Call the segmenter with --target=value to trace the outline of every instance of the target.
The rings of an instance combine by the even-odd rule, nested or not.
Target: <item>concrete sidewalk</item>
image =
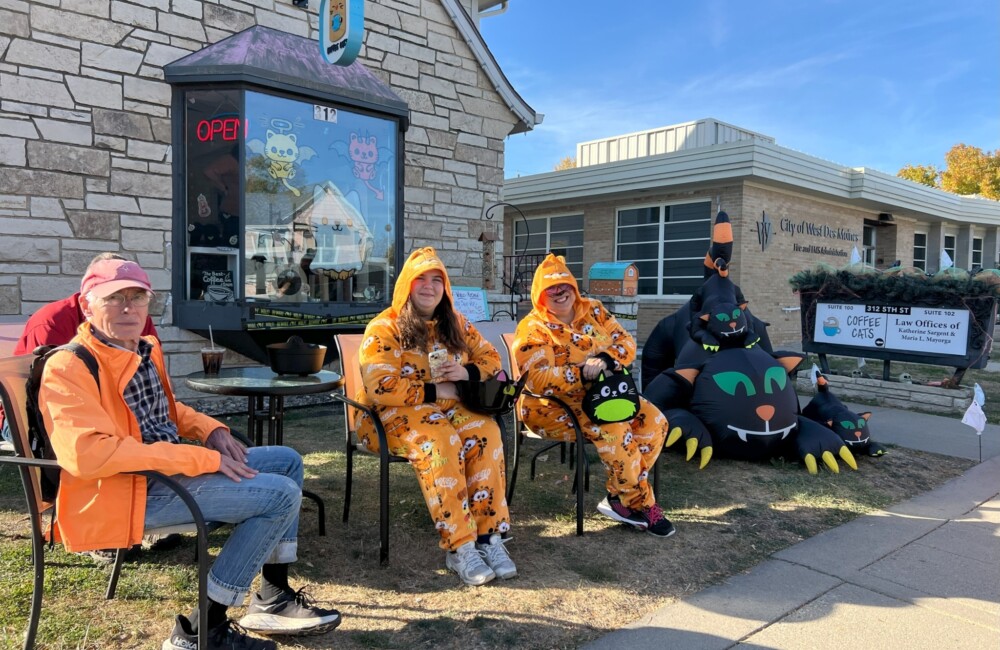
[[[939,488],[881,512],[865,516],[779,552],[750,571],[659,610],[584,647],[590,650],[622,650],[626,648],[677,648],[687,650],[713,650],[736,647],[842,650],[846,648],[957,649],[982,650],[1000,648],[1000,426],[989,425],[981,438],[957,419],[875,407],[851,407],[871,411],[872,436],[881,442],[979,460],[980,441],[984,462]]]

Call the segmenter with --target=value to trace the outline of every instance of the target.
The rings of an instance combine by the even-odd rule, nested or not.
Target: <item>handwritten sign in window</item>
[[[489,310],[487,302],[485,290],[473,287],[456,286],[452,286],[452,292],[455,302],[455,309],[466,317],[470,322],[485,321],[490,320]]]

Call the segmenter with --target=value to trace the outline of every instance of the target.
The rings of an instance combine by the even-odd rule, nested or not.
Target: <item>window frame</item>
[[[920,269],[925,272],[927,271],[927,254],[928,232],[914,232],[913,251],[913,266]],[[918,247],[916,240],[918,236],[923,236],[923,245]],[[917,248],[923,249],[923,257],[917,258]]]
[[[582,282],[583,268],[583,253],[586,247],[585,230],[585,213],[577,211],[540,216],[532,216],[514,220],[514,224],[512,240],[512,255],[517,256],[545,255],[552,251],[552,236],[553,232],[551,226],[553,219],[579,217],[579,230],[559,230],[556,234],[580,232],[582,244],[578,246],[569,246],[563,247],[566,251],[567,265],[578,282]],[[533,248],[520,249],[518,242],[518,226],[527,222],[528,232],[527,239],[538,234],[532,228],[535,222],[545,221],[545,243],[544,250]],[[579,252],[580,257],[579,261],[571,260],[568,253],[571,249]]]
[[[956,255],[957,253],[957,234],[948,234],[946,233],[943,235],[942,248],[947,253],[952,261],[953,268],[957,263]],[[950,238],[951,242],[951,246],[949,248],[948,242]]]
[[[877,224],[866,222],[863,223],[862,242],[862,258],[863,266],[875,269],[877,241]],[[870,241],[867,241],[867,236],[870,232]]]
[[[666,293],[663,289],[668,280],[664,273],[667,261],[678,261],[703,260],[705,252],[693,257],[680,257],[668,258],[664,256],[664,245],[673,242],[690,242],[703,240],[705,245],[702,250],[707,251],[711,243],[713,223],[712,200],[707,198],[695,200],[681,200],[653,202],[619,207],[615,209],[614,233],[614,261],[622,261],[637,262],[633,259],[622,260],[619,254],[619,245],[653,243],[657,245],[656,275],[657,289],[656,293],[643,293],[640,288],[638,295],[649,298],[673,298],[690,296],[692,292],[682,293]],[[706,225],[705,238],[691,238],[666,240],[667,211],[674,206],[683,206],[696,204],[708,204],[708,215],[706,219],[688,220],[692,222],[704,221]],[[622,212],[648,209],[655,208],[658,213],[658,238],[655,242],[641,241],[623,243],[620,236],[622,228],[636,228],[640,226],[621,226],[620,221]],[[702,278],[703,274],[692,276],[670,276],[677,279]],[[640,281],[644,278],[640,271]],[[649,260],[638,260],[643,263]],[[653,224],[643,224],[648,226]]]

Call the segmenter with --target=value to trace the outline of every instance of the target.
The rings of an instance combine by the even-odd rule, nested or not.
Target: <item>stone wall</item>
[[[0,0],[0,314],[29,315],[41,305],[76,291],[86,263],[99,251],[116,251],[135,259],[149,271],[155,288],[164,297],[170,289],[171,188],[170,87],[163,82],[163,65],[256,24],[315,39],[318,1],[303,10],[286,1],[192,0]],[[503,180],[503,146],[515,120],[438,0],[397,0],[365,3],[366,37],[359,59],[410,104],[411,125],[405,136],[405,251],[424,245],[436,245],[456,284],[482,285],[482,207],[496,200]],[[198,342],[166,325],[161,326],[169,353],[186,352]],[[175,375],[191,369],[187,359],[170,369]]]
[[[972,402],[972,389],[963,387],[953,389],[897,382],[888,382],[877,379],[831,375],[826,375],[833,393],[846,402],[856,399],[872,401],[881,406],[906,409],[914,409],[954,415],[962,415]],[[800,395],[811,395],[815,392],[807,373],[799,372],[796,388]]]

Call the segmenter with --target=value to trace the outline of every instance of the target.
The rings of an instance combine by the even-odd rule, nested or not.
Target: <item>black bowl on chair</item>
[[[271,370],[278,374],[291,374],[303,376],[319,372],[322,368],[327,350],[326,346],[304,342],[299,336],[291,336],[287,342],[270,344],[266,346]]]

